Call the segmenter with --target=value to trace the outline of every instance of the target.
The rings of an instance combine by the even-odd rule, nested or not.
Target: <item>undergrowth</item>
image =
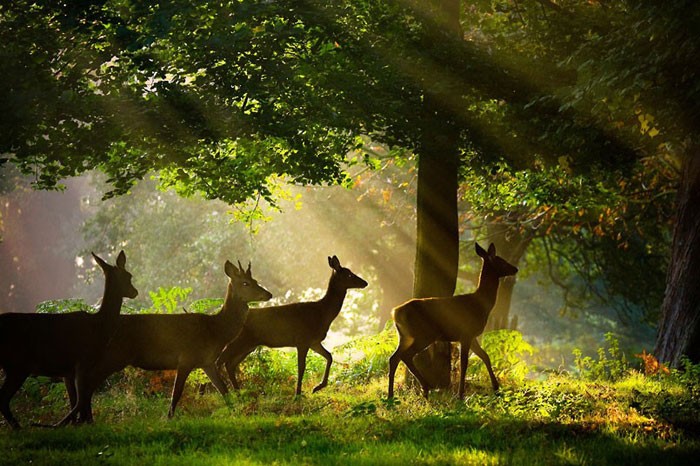
[[[386,400],[386,363],[397,342],[392,329],[360,339],[333,349],[334,361],[330,386],[315,395],[310,392],[322,376],[325,361],[317,355],[309,356],[302,397],[293,396],[296,379],[296,351],[258,349],[241,365],[243,389],[224,398],[210,389],[200,394],[197,377],[185,391],[174,420],[166,421],[172,374],[143,372],[131,368],[113,376],[94,399],[96,426],[50,430],[28,428],[16,434],[0,423],[0,464],[92,464],[96,463],[123,464],[500,464],[685,464],[700,453],[700,367],[685,360],[679,370],[661,370],[646,353],[629,358],[621,353],[613,335],[606,336],[606,346],[598,351],[598,359],[579,356],[570,372],[531,373],[522,357],[535,350],[515,331],[488,332],[481,341],[490,356],[503,388],[494,394],[483,366],[476,358],[470,364],[466,399],[459,401],[451,390],[433,391],[427,401],[399,378],[396,399]],[[25,426],[34,421],[45,423],[59,420],[68,408],[64,387],[45,378],[32,378],[13,402],[13,410]]]

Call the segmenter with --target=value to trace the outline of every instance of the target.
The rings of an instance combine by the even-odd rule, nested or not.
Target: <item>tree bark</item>
[[[700,147],[695,145],[683,163],[682,176],[676,203],[676,219],[672,243],[672,256],[666,281],[666,290],[662,308],[655,349],[655,356],[661,361],[673,367],[678,367],[682,356],[687,356],[693,363],[700,363],[700,193]]]
[[[459,256],[459,239],[457,197],[459,162],[459,130],[450,110],[454,95],[447,84],[437,77],[425,89],[422,113],[421,141],[418,162],[417,208],[417,238],[413,295],[418,298],[436,296],[453,296],[456,284]],[[426,39],[426,47],[436,50],[445,34],[456,34],[461,37],[461,30],[459,22],[460,2],[456,0],[434,0],[425,6],[429,21],[435,29]],[[415,364],[432,387],[448,387],[451,379],[451,345],[447,343],[437,343],[415,357]]]

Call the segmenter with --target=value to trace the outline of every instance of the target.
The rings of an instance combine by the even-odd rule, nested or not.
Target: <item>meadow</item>
[[[572,371],[544,371],[525,366],[516,351],[505,353],[490,347],[495,370],[504,385],[498,393],[492,392],[484,366],[473,357],[468,375],[469,384],[465,400],[459,400],[450,390],[434,391],[426,401],[401,376],[396,399],[386,400],[386,357],[394,341],[390,332],[356,340],[338,349],[329,387],[312,395],[311,388],[322,377],[323,359],[310,355],[302,396],[294,397],[295,352],[258,350],[243,364],[243,389],[225,399],[209,388],[199,391],[203,376],[192,378],[173,420],[166,420],[171,374],[130,370],[113,376],[95,398],[95,424],[54,429],[28,426],[58,420],[68,407],[64,387],[44,379],[30,379],[12,405],[25,428],[17,432],[0,425],[0,464],[124,464],[280,464],[590,464],[692,464],[700,453],[700,367],[686,364],[683,371],[666,371],[649,358],[633,363],[617,352],[613,337],[596,358],[578,356]],[[484,346],[506,342],[505,347],[528,350],[517,332],[502,331],[485,335]]]

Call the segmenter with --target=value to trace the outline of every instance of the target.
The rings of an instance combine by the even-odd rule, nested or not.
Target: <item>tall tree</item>
[[[459,92],[451,83],[455,80],[438,72],[433,81],[426,80],[421,111],[420,144],[418,151],[417,222],[416,260],[414,270],[414,298],[453,296],[456,284],[459,258],[459,238],[457,196],[460,155],[459,151],[460,131],[451,107]],[[459,0],[432,0],[423,4],[421,12],[427,25],[425,29],[424,50],[435,56],[445,53],[445,39],[461,39],[461,28],[459,20],[461,11]],[[451,343],[437,343],[415,359],[419,369],[428,366],[431,370],[421,371],[430,377],[429,382],[436,387],[449,385],[451,369]]]
[[[677,367],[683,355],[700,362],[700,306],[697,287],[697,261],[700,256],[700,244],[697,239],[700,222],[700,212],[696,209],[700,179],[697,127],[700,122],[700,82],[695,61],[700,49],[700,36],[697,25],[700,20],[700,5],[692,1],[675,0],[667,2],[615,2],[591,11],[596,17],[596,33],[588,37],[572,58],[579,64],[580,81],[569,96],[569,103],[573,108],[584,109],[602,125],[619,122],[617,131],[633,143],[641,157],[669,157],[679,169],[679,184],[674,210],[674,227],[670,260],[655,352],[659,359]]]

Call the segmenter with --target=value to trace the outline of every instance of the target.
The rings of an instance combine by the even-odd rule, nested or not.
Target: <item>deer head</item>
[[[111,282],[112,285],[116,285],[116,288],[121,296],[134,299],[138,294],[138,292],[131,282],[132,278],[131,273],[126,270],[126,256],[123,250],[118,254],[115,267],[109,264],[93,252],[91,254],[104,273],[106,278],[106,282]]]
[[[246,303],[260,301],[266,301],[272,298],[272,294],[268,291],[260,286],[256,280],[252,277],[250,262],[246,270],[244,270],[239,260],[237,268],[228,259],[225,263],[225,273],[230,279],[230,284],[235,291],[235,295],[241,300]]]
[[[331,279],[336,287],[344,289],[357,288],[364,288],[369,284],[364,280],[356,275],[349,269],[341,266],[338,258],[335,255],[327,258],[329,265],[334,271]]]
[[[492,242],[486,252],[477,242],[475,244],[476,253],[483,259],[484,263],[483,265],[485,274],[494,275],[498,278],[514,275],[518,272],[518,268],[512,265],[502,258],[496,255],[496,250],[495,246]]]

